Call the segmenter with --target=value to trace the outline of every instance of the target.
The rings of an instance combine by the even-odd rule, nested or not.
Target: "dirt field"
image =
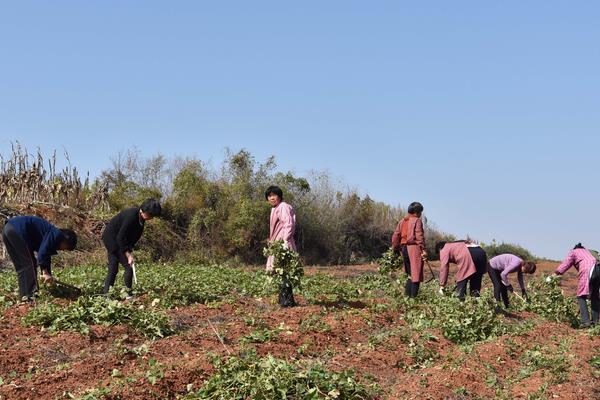
[[[125,327],[108,327],[93,326],[89,335],[65,331],[52,336],[36,327],[24,328],[19,320],[32,306],[23,304],[9,307],[0,319],[0,400],[78,398],[88,389],[109,387],[112,394],[102,398],[123,399],[175,398],[186,394],[189,388],[198,388],[215,371],[210,357],[237,353],[246,346],[241,339],[256,329],[248,324],[248,317],[257,318],[271,329],[282,328],[277,336],[267,342],[251,344],[261,355],[270,354],[284,359],[303,358],[320,358],[331,369],[353,368],[362,375],[371,375],[383,390],[382,399],[461,399],[526,398],[600,399],[599,371],[590,364],[591,357],[600,355],[600,337],[592,337],[582,330],[575,330],[563,324],[543,322],[521,336],[504,336],[492,342],[479,343],[465,348],[446,340],[440,332],[421,332],[408,329],[399,312],[392,311],[373,313],[364,304],[329,305],[330,312],[322,313],[324,305],[309,305],[299,296],[300,307],[282,310],[269,299],[246,297],[232,303],[224,303],[217,306],[195,305],[168,311],[173,321],[180,329],[180,334],[154,341],[148,340]],[[567,352],[566,380],[555,382],[555,371],[547,366],[520,376],[523,358],[537,349],[548,354],[559,348]],[[306,272],[325,271],[341,278],[377,271],[374,265],[347,267],[309,267]],[[319,316],[329,329],[307,331],[303,328],[310,316]],[[425,343],[431,360],[415,360],[414,343]],[[564,282],[566,292],[574,290],[576,273],[570,272]],[[556,263],[541,263],[539,270],[550,273]],[[136,354],[125,350],[145,345],[147,349]],[[224,345],[220,342],[213,328],[224,338]],[[401,333],[386,336],[390,330]],[[514,317],[528,318],[526,313]]]

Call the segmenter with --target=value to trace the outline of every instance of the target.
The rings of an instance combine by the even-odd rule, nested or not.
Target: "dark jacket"
[[[37,261],[41,268],[51,274],[51,256],[57,254],[57,248],[64,239],[62,232],[56,227],[47,221],[37,216],[18,216],[8,220],[7,224],[10,224],[24,241],[31,253],[37,252]]]
[[[140,238],[144,229],[144,221],[140,215],[140,208],[136,207],[123,210],[110,220],[102,235],[102,239],[108,251],[112,253],[118,252],[122,253],[133,251],[133,248]]]

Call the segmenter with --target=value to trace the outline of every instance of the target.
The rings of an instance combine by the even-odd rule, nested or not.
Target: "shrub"
[[[65,307],[50,303],[40,304],[23,317],[23,323],[28,326],[38,325],[47,328],[53,332],[64,330],[74,330],[83,333],[89,333],[89,325],[103,325],[108,326],[121,324],[130,326],[142,334],[151,338],[163,337],[173,333],[166,315],[133,306],[116,300],[112,300],[102,297],[91,297],[85,296]]]
[[[374,384],[366,385],[357,380],[353,371],[345,370],[338,372],[327,371],[320,363],[309,364],[296,361],[292,363],[274,357],[270,355],[262,358],[258,357],[254,351],[243,357],[231,357],[225,360],[220,359],[215,362],[215,367],[217,371],[198,392],[188,395],[184,399],[240,399],[268,400],[281,399],[375,399],[379,389]]]
[[[490,259],[498,255],[505,254],[513,254],[525,260],[534,260],[535,258],[529,251],[521,246],[516,244],[506,243],[498,243],[494,240],[492,243],[488,245],[482,244],[482,247],[486,252],[489,260]]]

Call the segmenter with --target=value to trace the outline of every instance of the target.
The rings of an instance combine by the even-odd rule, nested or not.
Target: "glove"
[[[440,295],[444,295],[444,287],[440,287],[438,292]]]
[[[507,289],[510,293],[514,293],[514,289],[512,285],[507,285],[506,287]]]
[[[524,290],[522,290],[522,296],[528,304],[530,301],[530,300],[526,291]]]

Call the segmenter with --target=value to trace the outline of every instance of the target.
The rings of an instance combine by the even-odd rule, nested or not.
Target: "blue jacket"
[[[38,263],[42,269],[51,273],[51,256],[57,254],[57,248],[64,239],[61,230],[40,217],[32,216],[18,216],[8,220],[8,222],[17,232],[24,241],[31,252],[37,252],[37,257]]]

